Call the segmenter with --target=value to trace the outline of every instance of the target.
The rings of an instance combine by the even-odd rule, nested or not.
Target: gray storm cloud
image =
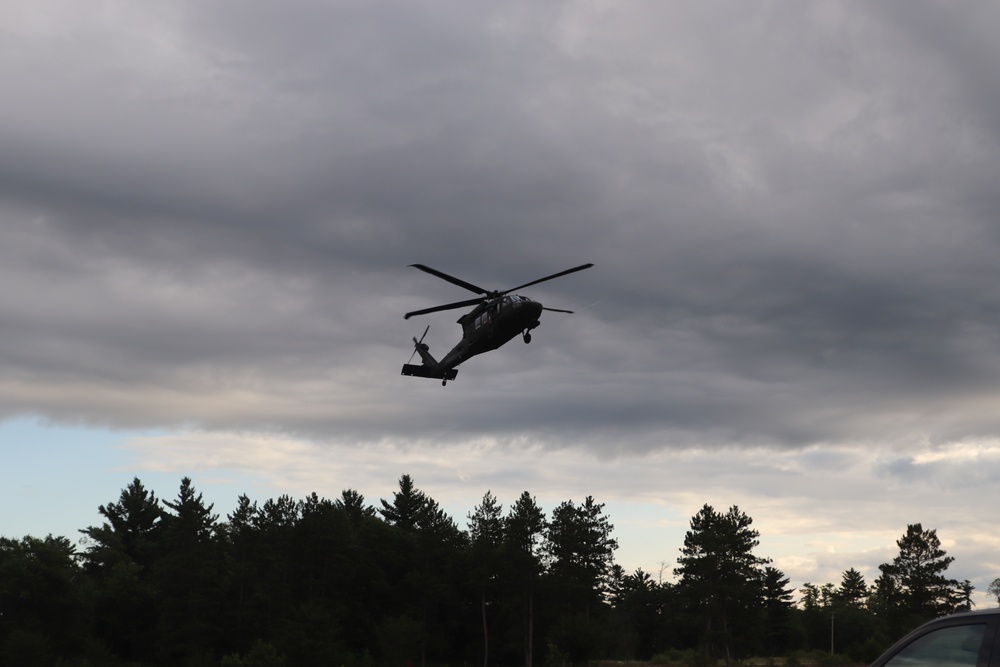
[[[173,3],[169,9],[108,4],[102,13],[45,1],[0,20],[0,145],[0,411],[111,425],[195,424],[208,429],[255,428],[356,441],[493,438],[643,450],[672,446],[963,439],[996,433],[999,276],[996,268],[1000,110],[994,40],[983,30],[997,12],[986,2],[946,14],[930,3],[770,5],[582,3],[429,4]],[[397,375],[425,325],[432,350],[444,352],[460,335],[452,312],[404,323],[402,312],[467,297],[453,286],[405,267],[418,261],[487,287],[503,289],[587,261],[593,269],[525,291],[547,304],[581,311],[573,317],[547,313],[531,347],[514,343],[465,366],[449,388]]]

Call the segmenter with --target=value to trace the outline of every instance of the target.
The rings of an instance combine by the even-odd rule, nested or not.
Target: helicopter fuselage
[[[539,325],[539,319],[543,308],[541,304],[526,297],[509,294],[497,300],[483,303],[456,321],[463,326],[463,338],[440,362],[440,369],[445,370],[454,368],[469,358],[498,348],[518,335],[525,335],[526,342],[531,340],[528,332]]]

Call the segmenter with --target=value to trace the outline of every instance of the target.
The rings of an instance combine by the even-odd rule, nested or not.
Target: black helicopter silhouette
[[[422,358],[422,365],[403,364],[401,375],[440,379],[443,385],[456,378],[458,365],[474,356],[499,348],[520,333],[527,344],[531,341],[530,331],[540,325],[539,318],[543,310],[566,313],[574,311],[543,307],[539,302],[511,293],[517,290],[592,267],[593,263],[587,263],[502,291],[490,291],[421,264],[415,264],[411,266],[483,296],[476,298],[406,313],[405,318],[446,310],[476,306],[456,321],[463,327],[463,338],[440,362],[429,353],[429,346],[422,342],[429,329],[429,325],[419,340],[413,338],[415,348],[410,360],[417,354]]]

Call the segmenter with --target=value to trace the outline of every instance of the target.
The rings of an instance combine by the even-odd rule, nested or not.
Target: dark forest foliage
[[[803,584],[797,608],[787,577],[755,552],[759,538],[750,518],[735,506],[722,513],[706,504],[692,519],[671,582],[656,580],[641,569],[629,574],[613,561],[617,544],[604,505],[591,498],[560,503],[547,517],[527,490],[507,508],[490,491],[468,515],[465,531],[405,474],[391,498],[374,506],[350,488],[333,501],[313,494],[298,501],[286,495],[258,504],[241,495],[235,510],[222,521],[185,477],[174,500],[160,500],[136,478],[115,501],[99,507],[102,523],[83,529],[79,548],[65,537],[0,539],[0,665],[175,665],[241,667],[269,665],[577,665],[599,658],[642,660],[666,656],[693,664],[831,648],[831,620],[835,618],[836,651],[858,661],[870,660],[901,632],[926,619],[968,605],[971,586],[943,576],[950,562],[933,531],[914,524],[897,543],[901,551],[871,587],[854,568],[845,572],[840,586]]]

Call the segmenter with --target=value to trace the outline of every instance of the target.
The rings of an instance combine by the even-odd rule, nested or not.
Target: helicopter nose
[[[532,301],[527,304],[529,314],[536,320],[540,318],[543,308],[542,304],[536,301]]]

